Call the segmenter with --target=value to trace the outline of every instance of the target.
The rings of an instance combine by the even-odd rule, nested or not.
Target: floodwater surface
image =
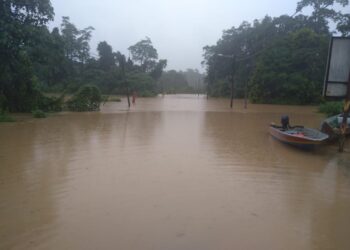
[[[350,146],[347,142],[345,153],[339,154],[336,145],[327,145],[311,151],[304,151],[279,143],[268,134],[268,126],[272,120],[278,123],[280,115],[289,114],[292,124],[303,124],[309,127],[318,127],[323,118],[314,107],[259,105],[249,105],[247,110],[243,109],[243,103],[236,100],[232,111],[228,106],[228,99],[207,99],[203,96],[176,95],[138,100],[128,111],[125,99],[120,103],[106,103],[98,113],[64,113],[52,115],[46,119],[24,119],[15,123],[0,124],[0,249],[73,249],[169,250],[294,249],[350,249]]]

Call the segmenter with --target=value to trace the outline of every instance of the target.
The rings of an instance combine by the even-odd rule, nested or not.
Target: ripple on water
[[[267,132],[267,127],[270,122],[278,119],[281,113],[289,113],[294,124],[303,123],[308,126],[317,127],[323,118],[314,112],[314,107],[273,106],[269,105],[250,105],[248,110],[239,109],[244,105],[236,100],[233,112],[227,105],[227,100],[188,96],[171,96],[163,98],[138,99],[136,104],[126,113],[125,108],[126,102],[105,104],[101,113],[70,114],[66,113],[40,121],[23,122],[15,125],[0,127],[0,248],[9,249],[230,249],[283,249],[287,246],[291,249],[348,249],[350,245],[348,233],[350,202],[350,158],[348,154],[338,155],[334,146],[326,147],[309,152],[294,149],[271,139]]]

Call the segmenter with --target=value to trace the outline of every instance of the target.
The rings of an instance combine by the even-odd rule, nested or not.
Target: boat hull
[[[269,131],[272,136],[276,139],[284,143],[295,146],[305,148],[309,148],[313,147],[317,145],[323,144],[325,140],[329,137],[324,135],[322,138],[318,138],[314,139],[304,136],[301,136],[301,132],[300,134],[290,134],[286,133],[289,131],[283,131],[279,128],[273,127],[275,126],[270,126]]]

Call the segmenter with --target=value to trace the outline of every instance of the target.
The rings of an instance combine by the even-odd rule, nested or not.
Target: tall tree
[[[350,14],[345,14],[341,16],[338,23],[337,24],[337,30],[344,36],[349,36],[350,34]]]
[[[152,71],[150,75],[153,76],[151,77],[157,81],[160,78],[162,74],[164,69],[166,68],[167,64],[167,60],[162,60],[164,59],[158,61],[156,65]]]
[[[61,27],[62,36],[65,48],[66,57],[70,60],[74,62],[80,62],[85,63],[90,56],[89,52],[90,48],[89,46],[89,42],[91,38],[91,34],[94,28],[90,26],[82,30],[78,30],[76,26],[70,22],[70,17],[63,17]]]
[[[141,67],[142,72],[150,72],[154,67],[156,63],[154,62],[157,60],[158,56],[157,50],[154,48],[150,39],[150,38],[146,37],[146,38],[138,42],[134,45],[133,45],[128,48],[131,54],[134,61],[138,62]]]
[[[70,22],[70,18],[66,16],[65,16],[63,17],[62,18],[61,29],[63,41],[64,41],[66,57],[70,60],[76,60],[78,56],[78,51],[77,38],[79,34],[79,31],[74,24]]]
[[[34,86],[32,65],[25,48],[29,45],[33,43],[33,31],[44,26],[49,21],[53,19],[54,14],[53,9],[49,0],[35,0],[31,1],[13,0],[4,0],[0,2],[0,89],[1,109],[7,108],[12,111],[28,111],[35,105],[36,93]]]
[[[99,43],[97,48],[99,55],[99,60],[100,68],[105,71],[106,71],[110,70],[114,65],[115,67],[115,59],[112,48],[106,41],[104,41]]]
[[[51,33],[46,26],[39,29],[36,29],[32,36],[36,38],[36,42],[31,45],[26,46],[26,50],[31,61],[33,65],[34,73],[42,85],[46,87],[52,86],[57,84],[65,78],[66,73],[66,61],[64,53],[64,47],[62,39],[59,32],[58,28],[54,28]]]
[[[310,17],[310,19],[315,25],[315,30],[318,32],[327,33],[329,32],[328,27],[328,20],[333,20],[331,21],[337,22],[341,19],[343,18],[343,14],[339,11],[337,11],[332,8],[334,4],[338,4],[342,6],[343,7],[347,6],[349,4],[349,0],[302,0],[297,3],[297,6],[296,11],[298,12],[302,11],[305,7],[309,7],[309,6],[313,8],[313,11]]]
[[[85,28],[79,32],[80,35],[77,40],[78,48],[78,58],[80,62],[85,63],[90,57],[90,47],[89,43],[92,35],[91,34],[94,29],[92,26],[88,26],[90,27]]]
[[[302,29],[290,34],[284,38],[276,40],[271,49],[264,51],[258,60],[257,66],[251,80],[251,91],[250,96],[252,101],[260,103],[268,103],[301,104],[316,103],[320,101],[325,64],[327,56],[328,41],[328,37],[317,33],[309,29]]]
[[[122,79],[126,94],[127,95],[128,107],[130,107],[130,88],[126,75],[126,56],[119,52],[116,53],[116,58],[119,65],[121,71]]]
[[[166,68],[167,64],[167,60],[159,60],[155,67],[152,71],[150,75],[151,75],[154,80],[158,83],[159,80],[162,75],[164,69]],[[163,95],[164,93],[164,87],[162,83],[161,82],[160,90]]]

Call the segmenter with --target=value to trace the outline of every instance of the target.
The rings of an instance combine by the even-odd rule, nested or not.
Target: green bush
[[[39,109],[35,110],[33,110],[32,113],[33,117],[36,118],[45,118],[47,117],[45,112]]]
[[[212,85],[210,85],[208,90],[211,97],[221,97],[219,96],[229,97],[231,93],[231,84],[228,79],[222,79],[213,82]]]
[[[152,77],[145,73],[137,73],[134,72],[127,74],[126,79],[128,83],[130,91],[131,96],[133,91],[137,92],[137,93],[139,97],[151,97],[156,96],[157,92],[157,87],[156,83]]]
[[[99,89],[95,86],[89,85],[85,85],[80,88],[67,103],[68,109],[72,111],[84,112],[85,111],[95,111],[99,110],[100,105],[103,99]]]
[[[4,112],[0,112],[0,122],[13,122],[16,120],[7,114],[9,113]]]
[[[64,94],[59,97],[49,97],[42,94],[40,94],[40,98],[38,100],[37,108],[40,110],[47,112],[58,112],[62,111],[63,102],[64,98]]]
[[[326,114],[328,116],[333,116],[342,112],[343,108],[343,103],[341,102],[331,101],[333,102],[327,102],[320,104],[319,108],[319,112],[322,113]]]

